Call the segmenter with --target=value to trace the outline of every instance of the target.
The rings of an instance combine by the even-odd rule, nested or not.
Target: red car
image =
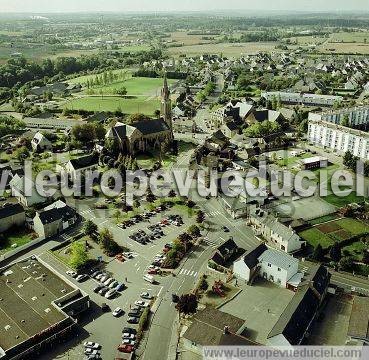
[[[154,275],[157,274],[157,270],[153,269],[149,269],[151,270],[148,270],[148,274]]]
[[[130,345],[127,345],[123,344],[118,346],[117,350],[124,353],[130,353],[134,351],[134,346]]]

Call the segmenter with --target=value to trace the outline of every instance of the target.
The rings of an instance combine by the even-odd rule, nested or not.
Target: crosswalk
[[[193,269],[192,271],[187,269],[183,269],[183,267],[179,273],[179,275],[191,276],[196,277],[198,273],[199,272],[195,272]]]
[[[220,215],[223,213],[220,211],[213,211],[209,212],[206,212],[206,215],[211,216],[215,216]]]

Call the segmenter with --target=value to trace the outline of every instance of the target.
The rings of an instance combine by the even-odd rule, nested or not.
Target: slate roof
[[[283,334],[291,345],[299,345],[302,341],[306,332],[308,329],[315,315],[320,303],[319,299],[313,290],[308,285],[303,288],[300,288],[296,293],[281,315],[269,334],[268,333],[268,338]]]
[[[20,213],[24,212],[24,208],[18,203],[14,203],[16,204],[11,204],[1,207],[0,208],[0,219],[4,219],[8,217],[16,215]]]
[[[78,158],[72,159],[70,161],[72,165],[75,170],[85,168],[90,166],[97,165],[99,157],[98,154],[93,153],[88,155],[82,156]]]
[[[257,245],[246,253],[244,257],[244,261],[245,263],[248,267],[250,269],[254,268],[258,263],[258,259],[262,253],[263,253],[268,249],[266,245],[264,244],[261,244]]]
[[[363,297],[355,296],[353,302],[350,318],[348,330],[348,336],[359,339],[364,339],[369,340],[369,298]]]
[[[204,346],[227,345],[257,345],[244,337],[237,334],[244,324],[244,320],[241,319],[213,308],[207,308],[204,310],[199,312],[195,315],[192,323],[184,334],[184,338],[198,345]],[[223,334],[224,327],[228,325],[229,334]]]
[[[273,249],[268,249],[260,255],[258,259],[259,259],[260,263],[261,261],[270,263],[282,269],[288,270],[288,269],[297,264],[298,264],[298,259],[295,258],[289,255],[284,252]]]
[[[41,221],[44,225],[47,224],[52,223],[56,221],[62,220],[64,222],[69,220],[76,216],[76,211],[72,208],[66,205],[66,206],[58,208],[52,208],[48,210],[43,211],[39,213],[39,217]]]
[[[170,131],[169,127],[166,122],[162,119],[146,119],[132,124],[132,127],[134,127],[140,131],[143,135],[146,135],[161,132]]]

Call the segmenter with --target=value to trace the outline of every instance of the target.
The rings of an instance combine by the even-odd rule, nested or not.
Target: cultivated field
[[[311,246],[316,247],[319,243],[323,248],[327,248],[335,242],[340,242],[348,239],[356,235],[360,235],[369,232],[369,226],[358,220],[353,219],[349,218],[344,218],[317,225],[312,227],[299,233],[302,239],[306,240]]]
[[[193,45],[178,47],[169,48],[168,51],[171,55],[177,56],[182,55],[193,56],[197,56],[203,54],[221,54],[228,57],[240,57],[244,55],[255,54],[259,52],[267,52],[275,50],[277,43],[273,42],[251,42],[249,43],[225,43],[213,44]]]

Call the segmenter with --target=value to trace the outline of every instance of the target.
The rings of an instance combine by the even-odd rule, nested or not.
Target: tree
[[[351,124],[350,123],[348,115],[344,115],[340,122],[340,125],[347,127]]]
[[[312,256],[313,259],[319,261],[323,261],[324,257],[324,251],[321,245],[322,244],[318,244],[315,248],[313,253]]]
[[[330,251],[330,256],[331,260],[335,262],[339,262],[342,256],[341,253],[341,247],[339,243],[337,242],[336,242],[331,246]]]
[[[362,261],[364,264],[369,265],[369,250],[365,250],[367,251],[364,251]]]
[[[101,141],[102,140],[106,139],[105,138],[106,131],[104,125],[100,123],[95,123],[94,126],[94,131],[96,139]]]
[[[122,86],[122,87],[116,90],[116,92],[118,95],[125,96],[127,94],[127,90],[126,87]]]
[[[23,147],[18,148],[15,153],[16,158],[21,162],[23,162],[30,154],[28,148],[25,146],[21,146]]]
[[[91,220],[87,220],[84,225],[83,228],[83,230],[84,234],[90,237],[94,237],[92,236],[95,235],[98,229],[97,225],[92,221]]]
[[[352,271],[353,269],[354,262],[352,257],[342,257],[344,258],[340,259],[338,266],[340,270],[345,271]]]
[[[147,192],[146,196],[146,200],[148,203],[152,203],[156,200],[156,196],[154,195],[150,189]]]
[[[202,224],[205,220],[205,213],[203,211],[199,210],[196,215],[196,222],[200,224]]]
[[[109,256],[113,256],[119,253],[122,249],[118,244],[114,241],[112,233],[107,229],[106,228],[102,230],[101,230],[99,238],[99,243],[105,254]]]
[[[86,247],[82,242],[73,242],[70,248],[70,256],[69,265],[76,270],[79,270],[84,267],[88,260],[88,255]]]
[[[192,225],[188,228],[187,232],[192,236],[195,237],[199,237],[201,234],[199,227],[196,225]]]
[[[74,140],[82,144],[85,144],[90,145],[95,139],[95,129],[94,125],[90,123],[85,123],[87,124],[76,125],[72,128],[71,135]]]
[[[180,296],[178,303],[176,305],[176,309],[178,310],[179,314],[186,314],[184,315],[194,314],[197,310],[198,305],[198,301],[196,295],[192,294],[185,294]]]

